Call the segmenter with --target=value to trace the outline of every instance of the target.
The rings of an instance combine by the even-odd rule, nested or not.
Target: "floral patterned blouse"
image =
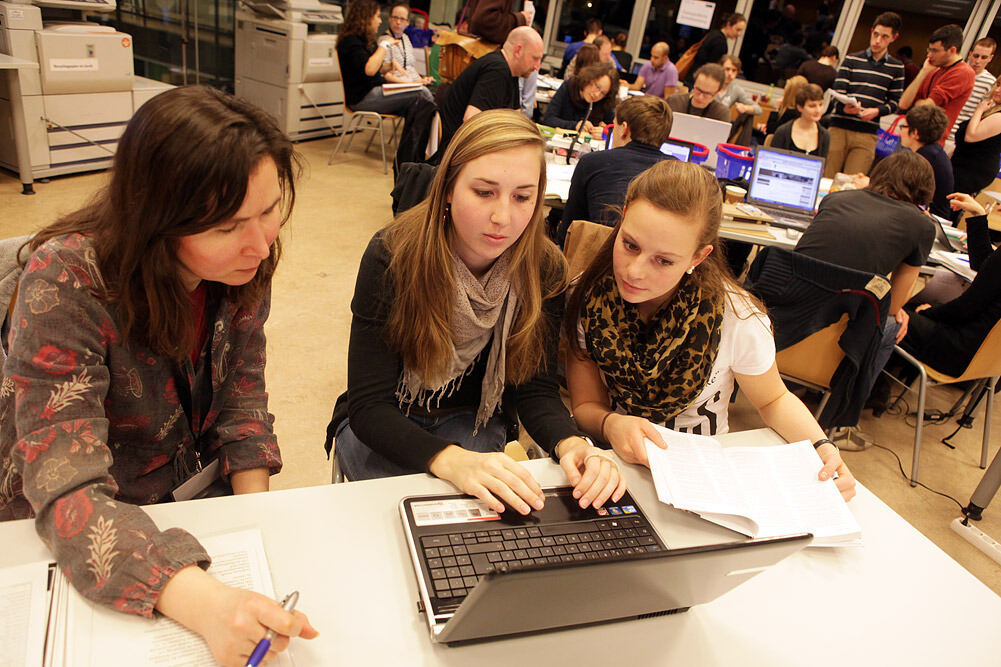
[[[172,491],[193,472],[196,454],[203,460],[218,457],[224,479],[233,471],[266,467],[275,474],[282,466],[264,389],[265,339],[263,328],[271,303],[268,297],[255,309],[241,309],[210,291],[206,308],[209,333],[196,365],[187,358],[179,364],[119,335],[119,318],[114,304],[96,297],[91,289],[103,285],[92,246],[86,237],[76,234],[52,239],[32,254],[21,278],[9,334],[9,348],[0,388],[0,520],[35,517],[36,529],[73,585],[86,597],[125,612],[150,617],[163,586],[180,569],[193,563],[207,568],[209,557],[193,536],[176,527],[162,532],[139,506],[170,500]]]

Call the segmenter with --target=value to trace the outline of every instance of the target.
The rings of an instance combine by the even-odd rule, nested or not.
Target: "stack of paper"
[[[26,667],[136,665],[154,665],[164,667],[214,666],[218,664],[201,637],[171,619],[161,616],[151,620],[96,605],[79,594],[53,563],[39,562],[0,571],[0,646],[4,655],[0,664]],[[270,598],[275,597],[260,531],[249,529],[209,537],[199,540],[214,559],[208,573],[229,586],[257,591]],[[279,654],[274,664],[289,667],[295,665],[288,651]]]
[[[669,448],[663,450],[648,442],[647,450],[654,482],[660,501],[679,509],[694,512],[703,518],[751,537],[769,537],[808,532],[815,536],[810,546],[852,546],[861,544],[861,530],[832,480],[820,481],[817,476],[823,464],[808,441],[777,446],[724,448],[715,438],[676,432],[657,427]]]

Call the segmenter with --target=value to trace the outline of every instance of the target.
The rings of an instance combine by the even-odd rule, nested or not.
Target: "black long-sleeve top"
[[[564,82],[554,94],[547,108],[542,121],[544,125],[566,129],[576,129],[578,124],[586,118],[588,105],[573,88],[575,84],[573,77]],[[610,103],[607,97],[593,104],[589,120],[595,125],[602,123],[610,123],[614,121],[614,103]]]
[[[365,73],[365,66],[376,49],[367,44],[366,40],[358,35],[351,34],[339,38],[336,47],[345,94],[345,103],[349,108],[360,102],[371,89],[386,82],[378,72],[374,75],[370,76]]]
[[[351,307],[353,314],[348,352],[348,391],[338,399],[339,407],[345,400],[351,427],[356,436],[369,447],[399,465],[416,470],[427,470],[430,460],[451,443],[426,431],[407,417],[396,396],[396,390],[403,368],[402,357],[387,343],[387,324],[395,289],[388,270],[390,257],[380,230],[371,240],[362,258]],[[555,374],[559,325],[563,308],[563,294],[544,301],[544,314],[551,328],[543,353],[543,366],[535,377],[521,385],[508,385],[502,399],[501,410],[508,419],[520,418],[529,433],[541,447],[550,452],[561,439],[583,434],[576,426],[559,397],[559,389]],[[463,408],[475,411],[480,403],[480,389],[489,352],[489,343],[468,371],[457,390],[435,402],[430,414],[449,412]],[[427,410],[415,404],[410,406],[411,414],[429,414]],[[335,407],[335,421],[340,410]]]
[[[967,217],[968,246],[971,268],[978,272],[971,285],[956,299],[911,315],[912,323],[916,323],[914,336],[909,331],[903,342],[904,347],[916,352],[918,357],[941,372],[956,376],[963,372],[992,328],[1001,318],[1001,249],[995,251],[991,246],[986,216]],[[931,321],[930,327],[919,321],[923,318]]]

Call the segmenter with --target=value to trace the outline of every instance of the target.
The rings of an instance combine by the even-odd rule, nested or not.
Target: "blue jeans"
[[[502,415],[495,415],[473,436],[475,413],[471,411],[462,411],[443,415],[439,417],[409,416],[410,420],[429,433],[469,450],[480,452],[503,452],[507,439],[507,429]],[[354,433],[346,418],[335,433],[335,450],[342,472],[348,480],[355,481],[426,472],[425,470],[408,469],[388,459],[365,445]],[[405,448],[406,442],[401,440],[397,445]]]
[[[422,97],[429,101],[433,101],[431,94],[425,86],[415,91],[411,91],[385,96],[380,86],[374,86],[359,102],[351,106],[352,111],[371,111],[379,113],[384,113],[403,115],[416,97]]]

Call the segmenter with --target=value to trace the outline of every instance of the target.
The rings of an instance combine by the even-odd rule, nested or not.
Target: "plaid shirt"
[[[265,344],[263,326],[269,311],[269,298],[254,309],[242,310],[224,299],[209,297],[206,307],[209,334],[195,366],[187,357],[181,365],[137,343],[121,340],[119,316],[115,305],[93,294],[103,284],[90,240],[76,234],[49,240],[31,256],[21,278],[9,336],[10,351],[0,384],[0,520],[35,517],[36,529],[73,585],[86,597],[125,612],[150,616],[161,589],[175,572],[190,564],[208,565],[209,557],[192,536],[177,527],[161,532],[139,505],[170,500],[173,489],[191,472],[196,451],[203,457],[218,456],[223,477],[237,470],[265,468],[275,473],[282,467],[264,386]]]

